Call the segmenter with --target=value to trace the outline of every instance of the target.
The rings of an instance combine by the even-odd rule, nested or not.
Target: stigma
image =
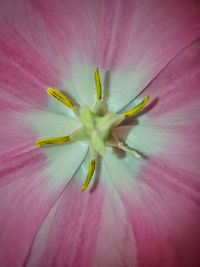
[[[81,186],[81,191],[86,190],[93,176],[94,175],[97,157],[98,155],[102,156],[106,151],[106,146],[116,147],[128,153],[137,158],[142,157],[139,153],[132,148],[130,148],[120,141],[115,134],[114,129],[128,117],[134,116],[148,103],[149,97],[147,96],[137,105],[131,109],[121,114],[109,112],[105,114],[102,96],[103,95],[100,77],[98,67],[94,71],[94,77],[96,92],[96,102],[93,109],[87,106],[75,106],[72,102],[67,96],[62,94],[59,90],[52,88],[47,88],[47,93],[52,97],[66,106],[67,108],[72,109],[75,115],[82,125],[77,129],[73,131],[70,135],[58,137],[40,139],[35,142],[35,146],[58,145],[64,144],[68,142],[85,141],[89,141],[90,147],[90,161],[88,167],[87,175],[84,183],[82,187]]]

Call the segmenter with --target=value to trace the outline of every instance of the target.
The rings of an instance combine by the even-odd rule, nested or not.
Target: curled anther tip
[[[131,109],[124,113],[123,114],[125,118],[128,117],[136,115],[147,103],[149,99],[149,96],[146,96],[140,103]]]
[[[149,100],[149,96],[146,96],[143,101],[145,102],[145,105]]]
[[[89,161],[91,162],[89,163],[87,176],[84,184],[81,188],[81,192],[82,191],[86,190],[90,182],[95,170],[96,161],[97,160],[93,159]]]
[[[49,95],[52,95],[53,90],[54,91],[59,91],[50,87],[48,87],[46,91]]]
[[[41,145],[36,141],[34,144],[34,146],[39,147]]]
[[[66,106],[71,109],[74,109],[74,106],[68,97],[62,94],[59,90],[52,88],[48,88],[47,91],[48,94],[53,97],[57,100],[64,104]]]
[[[82,186],[81,188],[81,192],[85,191],[87,187],[86,186]]]

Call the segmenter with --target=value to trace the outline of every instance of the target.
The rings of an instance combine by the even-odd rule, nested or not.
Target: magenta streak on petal
[[[137,263],[137,249],[134,236],[132,230],[130,222],[123,204],[121,201],[117,192],[113,186],[109,176],[106,177],[108,178],[104,204],[103,206],[101,222],[99,229],[99,233],[97,245],[97,248],[95,252],[94,263],[92,266],[97,267],[108,266],[112,267],[119,266],[134,267],[138,266]]]
[[[133,85],[123,88],[127,97],[121,108],[130,101],[130,97],[135,97],[169,62],[173,58],[181,51],[199,36],[200,30],[199,21],[200,11],[200,7],[197,1],[182,1],[178,0],[174,1],[162,1],[157,0],[147,1],[114,1],[111,0],[107,1],[78,1],[74,2],[68,1],[47,1],[30,1],[33,7],[38,11],[46,25],[52,41],[62,56],[69,62],[73,53],[77,56],[90,60],[92,64],[96,64],[103,69],[124,71],[126,73],[132,71],[134,79],[139,78],[137,90],[131,95]],[[138,77],[139,73],[141,77]]]
[[[95,193],[91,193],[87,191],[83,194],[80,190],[80,183],[71,182],[65,191],[53,210],[53,216],[49,214],[40,230],[39,230],[34,242],[31,252],[27,261],[27,267],[35,266],[39,267],[50,266],[58,267],[56,266],[92,266],[92,262],[97,240],[102,211],[102,205],[104,201],[104,191],[101,185],[95,191]]]
[[[110,57],[111,61],[116,60],[119,64],[126,63],[128,58],[132,60],[134,57],[134,62],[141,58],[145,53],[155,48],[153,56],[156,62],[151,62],[152,64],[163,60],[168,57],[167,52],[175,54],[179,52],[192,41],[197,38],[200,29],[197,24],[199,11],[198,6],[194,1],[162,1],[162,5],[159,0],[151,1],[120,1],[116,2],[112,0],[106,1],[78,1],[74,2],[68,1],[63,2],[59,0],[55,3],[54,1],[48,1],[48,5],[43,1],[30,1],[34,8],[38,10],[46,23],[54,41],[62,52],[70,47],[83,45],[82,50],[89,56],[95,49],[100,60],[104,59],[101,65],[105,64],[109,52],[114,53]],[[122,60],[126,54],[126,60]],[[167,41],[168,45],[163,46]],[[169,51],[171,47],[173,51]]]
[[[61,192],[58,190],[53,193],[49,193],[47,190],[48,179],[45,177],[41,177],[39,170],[26,173],[26,169],[25,168],[22,178],[12,182],[7,185],[0,188],[1,201],[0,202],[0,211],[1,215],[0,220],[0,226],[3,231],[1,231],[0,255],[0,259],[2,266],[10,267],[14,266],[21,267],[29,252],[30,246],[36,232],[47,215],[50,209]],[[29,169],[31,170],[31,164],[29,161]],[[32,164],[35,165],[34,158]]]
[[[43,221],[66,185],[63,181],[57,181],[53,191],[49,189],[49,177],[44,173],[47,168],[47,163],[45,158],[41,151],[33,146],[34,142],[36,138],[29,130],[24,127],[23,123],[16,119],[16,115],[20,110],[19,106],[9,104],[7,105],[1,105],[1,124],[0,139],[4,141],[1,142],[0,157],[0,226],[1,230],[0,245],[0,260],[1,266],[11,267],[15,266],[20,267],[22,266],[28,254],[35,235]]]
[[[96,26],[96,17],[99,12],[98,9],[98,4],[93,6],[95,9],[95,14],[93,9],[87,10],[87,3],[79,0],[75,2],[71,1],[57,1],[56,6],[54,1],[45,2],[35,1],[29,1],[35,10],[41,14],[41,19],[46,23],[47,29],[56,48],[65,60],[70,64],[69,58],[74,50],[77,55],[81,54],[87,56],[88,61],[94,54],[92,50],[93,50],[96,41],[94,37],[96,36],[97,32],[95,34]],[[90,24],[90,17],[92,21],[92,24]],[[84,47],[86,49],[84,52]]]
[[[35,107],[39,106],[40,107],[45,105],[47,97],[45,93],[45,89],[50,85],[55,85],[54,79],[55,73],[41,57],[41,56],[36,53],[33,48],[29,45],[15,32],[8,32],[13,37],[9,36],[6,40],[0,40],[2,63],[0,68],[1,74],[0,83],[3,90],[2,94],[4,99],[8,101],[16,102],[16,104],[23,104],[22,100],[25,102],[24,105],[27,106],[27,104]],[[13,47],[13,42],[15,44]]]
[[[187,170],[190,171],[195,174],[199,177],[200,169],[200,145],[199,147],[200,140],[200,127],[199,123],[197,124],[194,123],[193,125],[188,125],[174,126],[170,128],[169,126],[169,128],[177,138],[176,137],[177,141],[175,144],[174,150],[171,151],[171,157],[174,161],[177,169],[184,167],[186,171]]]
[[[1,187],[13,181],[16,181],[23,178],[26,175],[28,175],[33,172],[33,173],[44,165],[43,161],[44,159],[43,155],[37,154],[36,152],[30,151],[26,152],[25,153],[26,149],[30,149],[30,144],[28,145],[24,145],[24,148],[22,145],[18,147],[14,150],[14,149],[5,153],[1,156],[0,157],[0,165],[2,166],[0,172],[0,187]],[[20,150],[20,155],[19,153]]]
[[[37,15],[27,3],[19,1],[17,2],[8,0],[1,3],[0,12],[0,20],[1,24],[0,31],[0,70],[1,74],[0,78],[1,96],[1,100],[14,103],[20,106],[28,106],[41,108],[46,104],[47,96],[45,93],[46,89],[50,86],[58,88],[61,86],[61,78],[59,72],[59,56],[48,37],[46,30]]]
[[[149,161],[148,165],[141,170],[138,184],[134,194],[131,198],[125,195],[121,197],[125,206],[131,222],[133,231],[136,238],[136,245],[138,249],[138,263],[140,267],[169,267],[175,267],[180,266],[187,267],[189,266],[194,267],[199,266],[200,262],[199,252],[200,246],[200,232],[199,228],[200,218],[199,196],[200,190],[200,185],[198,177],[182,168],[177,170],[175,164],[169,163],[168,158],[160,156]]]
[[[33,135],[30,130],[24,128],[22,124],[23,123],[19,123],[16,118],[16,115],[19,109],[12,105],[8,104],[4,102],[2,106],[1,104],[0,111],[0,119],[1,123],[0,140],[1,140],[0,147],[0,155],[4,155],[2,154],[9,152],[7,151],[15,150],[15,148],[21,146],[22,144],[22,147],[27,144],[29,144],[31,148],[32,147],[32,143],[34,139]]]
[[[48,193],[48,181],[47,177],[41,175],[42,170],[45,166],[44,156],[38,153],[33,147],[33,136],[17,122],[11,114],[11,113],[6,114],[1,111],[1,124],[0,139],[5,141],[1,143],[0,168],[0,225],[1,229],[0,256],[0,261],[2,266],[11,267],[21,267],[29,251],[31,243],[35,233],[51,207],[60,193],[60,191],[56,190],[52,193]]]
[[[200,131],[199,110],[199,69],[200,65],[199,58],[199,41],[195,42],[175,58],[151,84],[151,85],[144,90],[143,95],[149,94],[150,99],[159,99],[151,109],[147,107],[149,122],[154,127],[162,127],[173,134],[174,138],[168,140],[170,146],[175,146],[169,151],[164,151],[157,157],[148,157],[146,166],[142,168],[138,177],[138,184],[134,191],[133,196],[122,196],[123,201],[132,222],[133,231],[136,238],[136,243],[138,250],[138,256],[139,266],[144,267],[174,267],[181,266],[186,267],[190,266],[193,267],[200,266],[200,259],[199,255],[200,245],[200,232],[199,228],[200,220],[200,202],[199,157],[200,153],[199,144]]]
[[[27,137],[27,133],[20,123],[17,126],[16,121],[10,121],[8,128],[12,131],[18,130],[18,134],[22,137],[19,139],[17,135],[12,144],[13,135],[8,134],[7,139],[4,143],[5,152],[1,154],[0,159],[0,226],[3,231],[1,231],[0,254],[0,261],[2,266],[10,267],[17,266],[22,267],[26,259],[30,252],[31,245],[37,232],[48,213],[64,189],[66,184],[62,179],[56,181],[56,184],[53,189],[49,188],[50,180],[45,173],[47,166],[46,159],[39,149],[33,149],[33,142],[34,138],[30,133]],[[32,144],[29,143],[32,138]]]
[[[199,121],[198,116],[200,108],[200,104],[199,100],[200,96],[200,86],[199,82],[200,70],[200,40],[197,40],[180,53],[176,58],[169,63],[166,67],[144,91],[141,96],[149,95],[151,101],[158,100],[154,107],[148,111],[148,115],[154,117],[158,117],[164,115],[166,116],[171,114],[176,120],[176,111],[179,120],[181,115],[185,122],[189,121],[193,122],[194,118]]]
[[[2,98],[8,103],[8,108],[15,111],[24,102],[24,112],[27,107],[26,103],[38,107],[45,106],[47,97],[40,88],[51,85],[59,86],[59,75],[55,74],[51,64],[50,56],[41,45],[34,41],[39,39],[44,40],[38,26],[33,39],[27,31],[31,24],[29,18],[36,16],[39,25],[45,23],[52,42],[63,59],[68,63],[73,50],[103,67],[113,70],[122,69],[134,70],[136,66],[139,72],[144,71],[138,88],[138,92],[146,86],[168,62],[199,35],[199,5],[197,1],[138,1],[120,1],[115,6],[114,1],[37,1],[31,1],[32,9],[27,3],[10,1],[11,5],[7,10],[9,17],[1,26],[0,43],[2,59],[0,85],[3,89]],[[44,158],[33,150],[28,151],[32,136],[20,129],[8,115],[3,122],[1,138],[6,140],[3,144],[1,163],[3,163],[0,209],[0,224],[1,230],[0,263],[5,267],[22,266],[29,255],[27,264],[44,267],[49,265],[56,266],[68,265],[85,267],[92,264],[101,216],[104,195],[104,191],[99,184],[94,194],[81,194],[79,184],[71,183],[56,207],[55,216],[46,219],[49,229],[44,239],[43,228],[39,229],[49,211],[59,196],[63,188],[59,187],[52,193],[47,190],[48,180],[37,170],[45,165]],[[199,180],[195,167],[200,154],[197,148],[192,149],[197,143],[196,135],[190,144],[191,131],[198,133],[199,125],[188,130],[184,127],[171,128],[174,133],[187,141],[178,143],[176,153],[150,160],[148,165],[141,171],[138,187],[130,201],[130,196],[121,196],[136,238],[139,267],[170,267],[185,266],[195,267],[200,265],[199,254]],[[184,89],[180,91],[180,86],[172,86],[178,89],[171,94],[163,92],[160,85],[165,91],[166,81],[171,81],[173,75],[170,75],[159,84],[154,83],[154,94],[149,95],[152,99],[159,95],[160,110],[152,109],[152,119],[159,114],[169,111],[168,106],[172,103],[170,111],[187,104],[185,98],[193,103],[198,94],[195,89],[197,84],[197,77],[193,68],[198,62],[192,60],[185,70],[190,78],[191,88],[190,94],[185,80],[180,84]],[[174,69],[170,71],[176,78],[184,74]],[[175,66],[177,70],[185,64],[185,59]],[[186,155],[194,161],[194,165],[185,161]],[[190,117],[185,108],[182,116],[187,115],[186,123]],[[17,150],[19,146],[22,150],[20,155]],[[192,48],[191,54],[199,48]],[[29,248],[34,241],[32,252]],[[127,104],[131,94],[127,94]],[[16,101],[16,106],[9,104]],[[182,91],[185,97],[179,96]],[[35,264],[35,254],[38,257]],[[37,32],[41,34],[37,39]],[[17,139],[11,138],[16,135]]]
[[[169,160],[176,162],[176,169],[181,168],[184,166],[186,169],[198,174],[200,170],[199,154],[200,154],[199,144],[200,136],[200,89],[199,79],[200,75],[200,41],[198,40],[186,49],[175,58],[151,84],[150,86],[145,89],[141,96],[148,94],[153,103],[157,98],[155,105],[150,105],[146,109],[150,124],[154,127],[160,127],[164,130],[169,131],[175,136],[167,141],[171,148],[171,152],[168,151]]]

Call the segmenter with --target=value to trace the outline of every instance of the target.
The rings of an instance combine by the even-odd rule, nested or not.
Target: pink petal
[[[50,86],[59,88],[61,81],[58,72],[57,63],[59,60],[57,55],[56,60],[54,49],[50,42],[45,28],[38,16],[27,3],[20,1],[17,2],[8,0],[0,3],[0,20],[1,24],[0,31],[0,70],[1,74],[0,78],[1,94],[1,99],[8,103],[16,104],[19,108],[34,107],[43,107],[46,103],[47,96],[45,90]]]
[[[200,39],[194,42],[178,55],[174,59],[152,82],[144,91],[143,95],[149,95],[151,102],[155,102],[150,105],[148,115],[152,117],[157,117],[165,119],[170,119],[170,124],[177,125],[193,124],[199,122],[199,118],[200,90],[199,80],[200,70]]]
[[[135,234],[138,257],[138,266],[143,267],[149,266],[156,267],[175,267],[179,266],[188,267],[188,266],[195,267],[200,265],[200,259],[199,255],[200,245],[200,228],[199,230],[200,216],[199,198],[200,187],[198,177],[182,168],[176,169],[176,165],[168,164],[166,157],[157,157],[149,160],[148,165],[142,169],[140,176],[138,177],[140,181],[135,189],[134,194],[131,198],[124,195],[122,198],[132,225],[132,229]]]
[[[137,266],[144,267],[148,266],[153,267],[175,267],[180,266],[187,267],[189,266],[194,267],[199,266],[200,262],[199,252],[200,246],[200,232],[199,228],[200,218],[200,187],[199,176],[190,171],[186,170],[183,166],[177,168],[176,161],[176,154],[173,158],[173,150],[170,158],[163,153],[163,155],[151,156],[146,160],[146,166],[141,167],[139,174],[137,169],[132,174],[129,174],[132,179],[132,183],[129,182],[129,190],[124,190],[126,176],[129,172],[130,165],[126,170],[115,164],[110,159],[106,159],[105,163],[113,185],[116,189],[125,208],[126,217],[131,226],[137,250]],[[124,173],[121,177],[121,188],[118,180],[117,173]],[[128,161],[128,157],[124,157],[123,161]],[[132,161],[132,165],[136,164],[136,159]]]
[[[199,147],[200,133],[200,119],[199,115],[200,105],[199,97],[200,57],[200,41],[196,41],[176,57],[150,85],[144,91],[142,95],[149,95],[152,101],[146,109],[146,118],[154,129],[161,128],[163,131],[170,132],[173,138],[167,139],[169,148],[155,156],[149,155],[146,161],[146,165],[140,171],[137,184],[130,194],[125,195],[121,189],[117,189],[121,192],[121,198],[125,206],[132,224],[132,228],[135,235],[138,252],[138,264],[143,267],[150,266],[155,267],[200,266],[200,258],[199,254],[200,246],[200,232],[199,228],[200,220],[200,181],[199,177],[200,167],[200,151]],[[152,136],[150,134],[146,141],[146,144],[151,143]],[[145,116],[144,112],[141,113]]]
[[[0,146],[0,155],[3,156],[4,154],[11,153],[11,157],[13,155],[11,151],[16,150],[15,152],[19,154],[19,153],[23,152],[19,149],[26,150],[26,148],[28,152],[33,146],[32,147],[33,136],[30,130],[24,127],[23,126],[23,125],[18,123],[16,118],[16,114],[18,111],[18,109],[15,104],[10,104],[0,101],[0,118],[1,126],[0,137],[1,141]],[[5,156],[5,161],[6,159],[6,154]]]
[[[168,132],[170,131],[174,138],[168,141],[170,148],[172,143],[175,147],[168,153],[168,160],[176,164],[176,168],[183,167],[199,175],[200,167],[199,160],[200,150],[199,146],[200,134],[200,86],[199,82],[200,72],[200,41],[196,41],[173,60],[165,69],[151,84],[151,85],[144,90],[143,95],[149,95],[152,101],[146,109],[149,120],[152,126],[159,127]]]
[[[132,230],[130,222],[123,204],[116,190],[113,185],[113,176],[110,176],[106,169],[104,171],[104,165],[102,169],[102,175],[106,181],[106,193],[103,208],[100,227],[98,234],[99,234],[94,259],[94,263],[92,266],[98,267],[109,266],[113,267],[118,266],[125,266],[129,267],[138,266],[137,251],[136,242],[134,234]]]
[[[91,194],[87,191],[83,193],[80,189],[80,184],[72,182],[66,189],[62,196],[58,201],[47,217],[37,234],[28,259],[27,262],[27,266],[36,266],[40,267],[49,266],[91,266],[93,255],[95,251],[102,211],[102,208],[104,196],[104,190],[99,186],[95,193]]]
[[[2,169],[1,178],[6,179],[8,174],[14,176],[15,180],[8,183],[0,188],[0,211],[1,215],[0,220],[1,233],[0,252],[0,257],[1,265],[10,267],[13,266],[23,266],[23,265],[28,253],[35,234],[52,206],[61,192],[60,188],[52,193],[52,191],[47,190],[48,186],[48,180],[46,176],[41,177],[40,171],[44,162],[42,158],[35,157],[32,155],[25,162],[25,159],[22,163],[20,158],[17,159],[18,165],[10,166],[10,169]]]
[[[85,59],[91,62],[91,66],[96,65],[104,69],[120,71],[124,74],[128,72],[132,73],[132,77],[123,87],[110,89],[109,95],[114,98],[114,102],[117,103],[119,110],[133,98],[181,51],[200,35],[200,25],[199,21],[200,13],[200,7],[197,1],[190,1],[170,0],[162,1],[158,0],[146,1],[137,0],[133,1],[115,1],[111,0],[107,1],[77,1],[73,2],[69,1],[30,1],[33,7],[38,11],[48,30],[52,41],[64,59],[70,64],[74,56],[81,60]]]
[[[85,149],[81,145],[77,143],[72,146],[66,151],[69,155],[66,159],[61,157],[67,155],[62,150],[56,153],[55,149],[51,153],[51,158],[47,158],[41,150],[33,146],[34,142],[38,139],[24,125],[24,118],[21,113],[21,120],[18,112],[11,111],[11,105],[2,106],[1,115],[1,124],[0,139],[4,141],[1,142],[0,165],[0,226],[1,230],[0,255],[0,261],[2,266],[10,267],[17,266],[22,267],[29,253],[30,248],[36,233],[52,207],[83,160],[85,153]],[[70,155],[73,158],[73,165],[72,167]],[[66,168],[65,172],[60,170]]]
[[[66,163],[69,169],[64,180],[59,174],[59,166],[57,166],[57,174],[55,169],[51,176],[46,176],[48,168],[46,161],[43,156],[38,153],[38,151],[29,151],[27,152],[20,147],[17,151],[17,149],[4,154],[0,159],[2,166],[0,171],[1,175],[0,200],[0,225],[1,231],[0,254],[0,261],[2,265],[7,267],[18,266],[23,266],[24,262],[28,256],[31,245],[35,237],[36,232],[38,231],[43,221],[54,204],[66,186],[69,181],[71,176],[67,176],[70,170],[74,172],[74,169],[70,167],[66,158]],[[80,164],[78,155],[76,159],[74,157],[73,165]],[[81,187],[79,185],[79,192]]]
[[[200,246],[199,217],[199,150],[198,145],[199,127],[197,111],[199,104],[196,100],[199,96],[196,89],[198,85],[197,80],[199,74],[194,66],[199,66],[199,43],[192,46],[168,65],[163,75],[159,75],[147,90],[153,100],[161,91],[159,102],[148,114],[152,121],[168,128],[167,123],[172,125],[171,130],[180,139],[175,148],[168,156],[164,155],[149,159],[147,166],[142,169],[137,187],[132,195],[124,195],[122,190],[120,197],[123,202],[123,206],[115,192],[105,197],[105,189],[99,184],[93,195],[79,193],[80,186],[73,181],[48,216],[48,212],[60,195],[64,187],[63,183],[54,190],[49,190],[48,179],[37,170],[45,166],[44,157],[29,148],[33,138],[28,130],[24,132],[9,114],[2,124],[5,129],[2,134],[3,138],[7,138],[6,133],[16,133],[16,139],[7,139],[3,145],[1,161],[3,166],[2,175],[0,210],[1,243],[0,248],[0,263],[5,266],[20,266],[24,264],[32,266],[57,266],[65,264],[88,266],[93,263],[97,266],[116,266],[120,264],[130,266],[138,261],[139,266],[165,267],[190,266],[200,266],[199,253]],[[199,36],[199,4],[195,1],[156,1],[115,2],[111,1],[93,2],[66,2],[67,9],[63,8],[64,1],[31,1],[32,5],[11,1],[1,4],[2,15],[0,34],[1,60],[2,58],[0,85],[3,89],[1,97],[4,101],[1,110],[26,111],[28,106],[43,107],[47,102],[41,89],[50,86],[60,87],[59,62],[63,66],[70,61],[72,51],[90,59],[91,63],[112,70],[135,70],[133,79],[123,92],[124,97],[120,108],[127,103],[143,88],[183,49]],[[136,89],[132,95],[132,85],[141,72]],[[122,94],[117,94],[114,101],[119,104]],[[173,84],[173,77],[182,77]],[[135,238],[137,249],[137,260],[135,256]],[[103,240],[107,240],[107,247],[113,250],[106,249]],[[118,205],[121,214],[116,212]],[[172,85],[165,89],[172,80]],[[51,54],[61,56],[59,59]],[[54,53],[54,48],[60,52]],[[32,243],[32,250],[28,251]],[[55,45],[52,49],[51,42]]]
[[[108,266],[112,267],[119,266],[126,266],[130,267],[135,266],[137,261],[136,254],[135,242],[131,227],[122,204],[110,181],[108,188],[102,187],[102,182],[99,181],[98,186],[90,191],[80,192],[80,184],[75,182],[70,184],[51,212],[38,232],[31,250],[27,263],[27,267],[39,266],[82,266],[95,267]],[[103,169],[103,177],[109,181],[109,177]],[[82,173],[80,169],[74,179]]]
[[[17,151],[11,151],[10,153],[4,154],[3,167],[0,171],[1,175],[0,200],[0,223],[1,231],[0,254],[0,261],[2,265],[7,267],[18,266],[22,266],[28,254],[36,232],[40,227],[43,221],[59,196],[65,188],[67,181],[69,181],[69,177],[66,177],[65,182],[58,177],[54,177],[55,181],[46,176],[43,170],[47,168],[44,158],[36,153],[31,152],[27,152],[21,155],[13,155]],[[10,162],[4,160],[6,156],[8,161],[10,158]],[[19,151],[23,151],[20,147]]]

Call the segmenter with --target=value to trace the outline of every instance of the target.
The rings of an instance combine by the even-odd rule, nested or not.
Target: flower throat
[[[58,137],[41,139],[35,142],[35,146],[56,145],[64,144],[68,142],[81,141],[89,141],[90,145],[90,160],[87,175],[84,183],[80,190],[84,191],[87,188],[90,182],[95,170],[96,162],[98,155],[103,155],[106,151],[106,145],[116,147],[136,157],[137,158],[141,158],[140,154],[136,151],[127,147],[124,143],[120,142],[115,133],[114,129],[123,121],[128,117],[133,116],[139,112],[147,103],[149,99],[148,95],[135,107],[122,114],[120,114],[109,112],[105,114],[104,109],[102,98],[102,88],[98,69],[94,69],[94,76],[96,91],[96,102],[93,109],[87,106],[76,106],[71,102],[69,98],[56,89],[48,88],[47,92],[48,94],[64,104],[67,108],[72,109],[75,115],[80,122],[81,126],[73,131],[70,135]]]

